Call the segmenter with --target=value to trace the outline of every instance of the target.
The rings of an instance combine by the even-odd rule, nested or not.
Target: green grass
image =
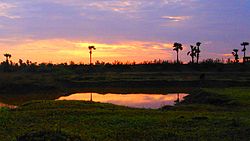
[[[226,96],[227,97],[242,105],[243,106],[250,106],[250,88],[246,88],[242,87],[244,88],[221,88],[205,89],[207,92],[215,93]]]
[[[14,141],[18,137],[35,133],[54,133],[60,136],[80,137],[84,141],[98,140],[103,141],[117,140],[121,141],[134,140],[150,141],[165,140],[175,141],[190,140],[220,140],[250,140],[250,88],[205,88],[200,92],[194,91],[186,101],[180,105],[156,110],[142,109],[136,109],[108,104],[77,101],[52,101],[63,93],[84,91],[99,92],[111,92],[118,93],[121,91],[125,93],[134,93],[141,92],[153,94],[158,93],[176,92],[176,89],[170,90],[165,85],[157,87],[148,88],[126,87],[119,88],[113,87],[101,87],[102,82],[107,83],[112,82],[124,82],[165,81],[169,82],[174,81],[198,81],[201,72],[170,72],[160,71],[158,72],[114,72],[73,74],[65,73],[60,74],[52,73],[0,73],[0,100],[5,103],[22,105],[16,109],[0,108],[0,141]],[[250,73],[226,72],[222,73],[218,72],[206,72],[206,80],[220,80],[222,84],[225,81],[235,81],[246,82],[250,80]],[[97,87],[87,87],[83,89],[72,86],[68,88],[64,84],[68,82],[74,82],[78,83],[87,82],[86,84],[94,82],[101,82]],[[183,88],[178,87],[178,91],[184,92]],[[40,100],[38,101],[25,102],[31,100]]]
[[[16,139],[16,137],[22,136],[28,133],[37,132],[59,132],[67,135],[80,137],[83,141],[102,140],[120,140],[118,141],[137,140],[153,141],[162,140],[217,140],[250,140],[250,111],[245,109],[249,109],[250,88],[234,88],[218,89],[214,88],[212,89],[204,89],[204,91],[213,94],[213,98],[221,98],[221,95],[228,97],[228,101],[234,101],[239,104],[236,108],[230,108],[233,106],[229,104],[223,105],[219,105],[208,103],[192,103],[180,105],[170,110],[165,110],[161,109],[157,110],[137,109],[100,103],[77,101],[33,101],[25,103],[21,106],[19,108],[10,110],[5,108],[0,110],[0,137],[1,141],[11,141]],[[209,98],[205,96],[204,98]]]

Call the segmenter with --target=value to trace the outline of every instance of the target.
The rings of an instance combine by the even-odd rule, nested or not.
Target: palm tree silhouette
[[[9,59],[11,58],[11,54],[6,53],[6,54],[3,55],[6,57],[6,63],[10,64],[9,63]]]
[[[246,46],[250,45],[249,44],[248,42],[245,42],[241,43],[241,46],[243,46],[242,52],[244,52],[244,56],[243,60],[244,62],[242,63],[245,63],[245,59],[244,59],[246,56]]]
[[[197,42],[196,45],[197,46],[196,50],[197,64],[199,63],[199,58],[201,50],[200,52],[200,50],[201,42]]]
[[[233,52],[232,53],[235,58],[235,62],[238,63],[239,62],[238,49],[233,49]]]
[[[90,65],[92,65],[92,53],[93,49],[96,50],[95,46],[90,46],[88,47],[90,51],[89,54],[90,52]]]
[[[194,63],[194,59],[196,56],[196,47],[192,45],[190,45],[191,51],[188,52],[187,55],[190,55],[192,59],[191,62]]]
[[[183,50],[182,44],[180,43],[175,42],[173,46],[175,48],[173,50],[177,52],[177,63],[179,63],[179,50]]]

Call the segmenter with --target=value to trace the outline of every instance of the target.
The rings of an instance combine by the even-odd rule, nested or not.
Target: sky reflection
[[[0,108],[3,107],[11,108],[12,109],[18,107],[16,106],[2,103],[0,103]]]
[[[177,94],[159,95],[161,94],[107,94],[103,95],[103,94],[92,93],[92,100],[96,102],[109,103],[111,103],[117,105],[121,105],[130,107],[141,108],[149,108],[156,109],[161,107],[165,105],[174,105],[176,100],[182,101],[184,97],[188,95],[189,94],[180,93],[179,95]],[[91,93],[77,93],[75,94],[74,94],[67,96],[60,97],[60,98],[56,100],[77,100],[90,101],[91,99]]]

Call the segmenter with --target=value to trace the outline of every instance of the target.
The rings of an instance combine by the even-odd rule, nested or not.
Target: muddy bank
[[[197,104],[206,104],[218,106],[239,106],[239,102],[238,104],[234,99],[231,99],[225,95],[222,95],[215,93],[208,92],[201,90],[200,91],[192,92],[193,93],[189,95],[184,98],[185,100],[180,102],[180,105]]]
[[[64,82],[64,85],[67,87],[73,87],[92,88],[90,87],[96,88],[100,87],[101,88],[115,88],[113,87],[120,88],[118,87],[125,88],[145,88],[149,87],[158,88],[166,87],[164,88],[173,87],[180,87],[178,88],[185,87],[192,87],[196,88],[203,87],[233,87],[250,86],[250,81],[231,81],[215,80],[195,81],[150,81],[145,80],[141,81],[113,81],[93,82],[82,82],[72,81]]]

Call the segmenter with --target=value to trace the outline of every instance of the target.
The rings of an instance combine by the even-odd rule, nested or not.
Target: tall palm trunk
[[[245,48],[244,53],[244,59],[246,57],[246,53],[245,44],[244,46],[244,50]]]
[[[246,51],[244,51],[243,63],[245,63]]]
[[[92,51],[90,51],[90,65],[92,65]]]
[[[177,62],[179,65],[179,53],[178,55],[179,51],[177,49]]]
[[[197,65],[199,62],[199,52],[200,50],[198,45],[197,51],[198,49],[197,58]]]
[[[246,45],[242,45],[244,46],[243,50],[242,50],[244,54],[243,61],[244,64],[245,62],[246,52],[246,48],[245,47]]]

